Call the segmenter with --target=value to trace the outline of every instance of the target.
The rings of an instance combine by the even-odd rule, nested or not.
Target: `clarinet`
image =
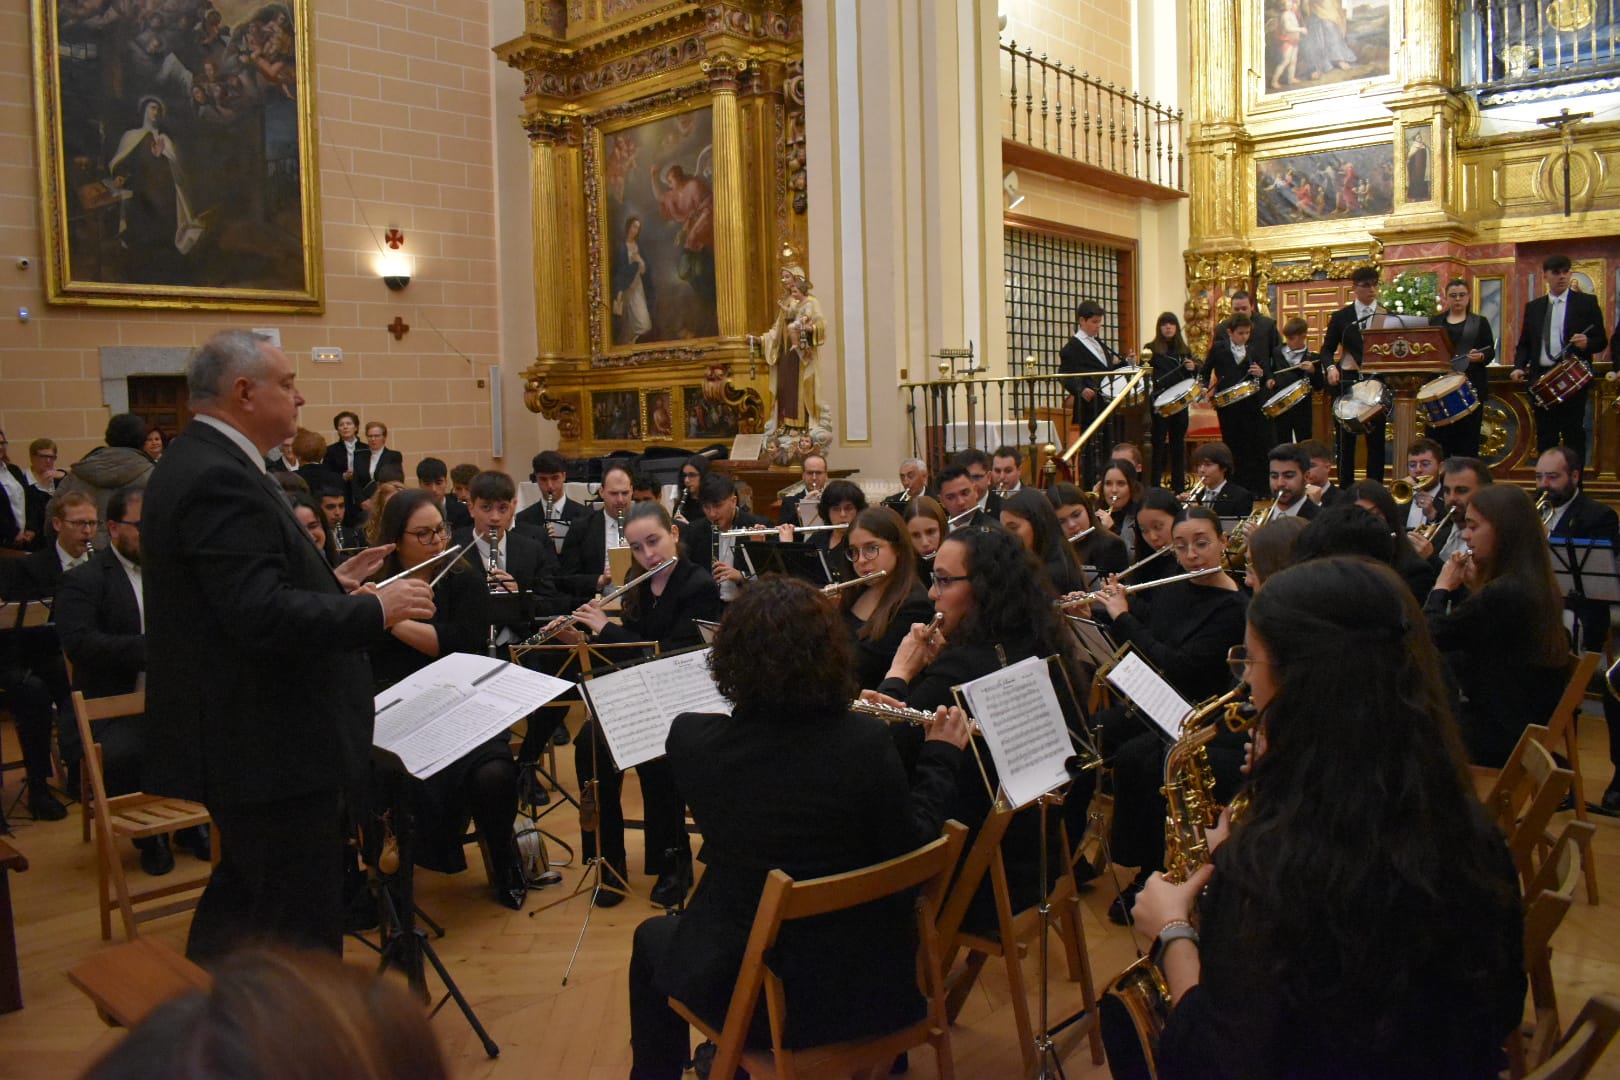
[[[499,526],[491,526],[486,539],[488,545],[489,555],[486,575],[488,579],[486,586],[491,595],[505,591],[494,575],[499,569],[499,545],[501,533]],[[488,652],[492,658],[497,655],[497,641],[498,631],[492,618],[489,628],[488,637]]]

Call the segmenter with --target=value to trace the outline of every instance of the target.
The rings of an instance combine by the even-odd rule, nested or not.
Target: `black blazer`
[[[1465,373],[1482,405],[1489,395],[1488,365],[1496,358],[1496,343],[1489,323],[1479,314],[1470,312],[1462,324],[1454,327],[1443,313],[1431,317],[1430,324],[1441,327],[1451,346],[1453,357],[1464,356],[1476,349],[1486,354],[1483,361],[1469,362]]]
[[[1115,619],[1099,608],[1094,608],[1094,616],[1105,625],[1111,625],[1115,640],[1131,643],[1185,699],[1194,704],[1230,688],[1233,679],[1225,659],[1230,648],[1243,642],[1248,598],[1242,590],[1232,591],[1179,581],[1140,596],[1147,604],[1133,603],[1133,608]]]
[[[24,491],[24,521],[17,521],[9,499],[0,494],[0,546],[17,546],[27,550],[37,550],[46,545],[45,528],[45,512],[52,496],[33,485],[29,475],[16,465],[8,463],[5,467]],[[34,535],[32,540],[26,544],[17,545],[15,539],[18,533],[25,530],[32,531]]]
[[[875,689],[883,680],[903,639],[914,623],[929,623],[934,616],[934,608],[926,587],[919,583],[898,607],[884,634],[876,638],[863,638],[858,635],[866,624],[852,613],[847,605],[844,610],[844,620],[851,634],[855,650],[857,679],[861,689]]]
[[[54,541],[47,547],[38,548],[22,558],[5,560],[4,564],[10,572],[3,580],[4,584],[0,591],[0,598],[8,601],[48,599],[54,597],[64,574]]]
[[[558,540],[552,526],[553,519],[548,519],[543,502],[538,501],[521,511],[514,517],[514,527],[523,527],[543,535],[552,543],[554,552],[560,555],[566,538]],[[555,517],[568,526],[567,533],[571,533],[576,525],[589,516],[590,512],[585,506],[566,497]]]
[[[1229,479],[1222,487],[1214,502],[1208,506],[1220,517],[1244,517],[1252,514],[1256,498],[1254,494]]]
[[[392,464],[399,467],[403,476],[403,457],[399,451],[385,447],[377,461],[373,463],[370,447],[363,444],[356,447],[352,484],[356,492],[373,482],[377,468]]]
[[[381,603],[372,596],[348,595],[290,510],[279,488],[224,434],[199,419],[171,443],[147,487],[143,515],[143,579],[150,588],[146,613],[148,656],[147,706],[149,758],[143,764],[143,784],[149,792],[193,798],[215,806],[258,804],[364,785],[373,729],[372,678],[365,650],[384,637]]]
[[[1261,352],[1252,343],[1247,346],[1242,361],[1235,356],[1229,342],[1223,341],[1213,345],[1207,358],[1206,369],[1213,377],[1212,391],[1225,390],[1251,378],[1248,370],[1251,364],[1258,364],[1264,373],[1269,363],[1269,354]],[[1252,394],[1247,398],[1217,411],[1229,414],[1233,410],[1258,412],[1263,398],[1263,394]]]
[[[1322,355],[1328,363],[1339,368],[1341,372],[1341,387],[1357,378],[1357,372],[1343,368],[1338,354],[1340,347],[1359,366],[1363,355],[1363,339],[1356,312],[1356,304],[1352,302],[1339,309],[1330,317],[1323,339]]]
[[[1092,352],[1071,334],[1060,350],[1059,374],[1072,374],[1107,371],[1124,364],[1124,359],[1098,339],[1108,359],[1107,363],[1099,361]],[[1078,423],[1082,407],[1094,412],[1101,404],[1100,397],[1088,402],[1083,401],[1081,393],[1086,387],[1101,392],[1102,380],[1077,378],[1061,380],[1065,390],[1075,398],[1074,417]]]
[[[342,441],[338,440],[329,445],[322,459],[321,464],[340,479],[349,471],[348,454]],[[355,467],[354,472],[358,474],[362,452],[369,458],[369,448],[362,439],[357,439],[355,450]]]
[[[580,602],[594,595],[605,564],[606,515],[604,509],[597,509],[571,527],[563,543],[559,558],[561,574],[558,583],[563,592]],[[520,514],[515,521],[521,521]]]
[[[1608,347],[1608,337],[1598,298],[1570,289],[1564,307],[1564,324],[1562,337],[1570,354],[1578,357],[1588,364]],[[1545,347],[1545,325],[1549,303],[1546,295],[1526,303],[1521,323],[1521,330],[1516,349],[1514,364],[1517,369],[1534,371],[1539,369],[1540,359]],[[1584,331],[1588,338],[1588,348],[1584,350],[1567,346],[1569,337]]]
[[[963,752],[938,741],[925,744],[909,779],[884,722],[872,717],[739,708],[733,716],[687,713],[676,717],[667,740],[668,761],[704,840],[697,856],[707,867],[676,930],[666,960],[659,964],[659,990],[682,1001],[712,1023],[723,1021],[767,874],[776,867],[801,880],[853,870],[904,854],[939,835]],[[790,1023],[783,1040],[791,1047],[862,1038],[920,1018],[924,1011],[917,989],[911,908],[902,899],[787,926],[772,954],[772,968],[784,981]],[[754,1022],[762,1030],[763,1008]]]
[[[504,568],[517,582],[521,590],[534,594],[537,613],[547,614],[561,613],[572,610],[568,605],[571,598],[563,594],[557,584],[560,570],[558,557],[549,543],[535,539],[525,530],[512,529],[503,539]],[[453,544],[470,544],[474,538],[472,528],[467,528],[453,534]],[[470,563],[480,563],[479,550],[475,543],[461,556]],[[487,585],[487,561],[479,567],[485,572]]]
[[[1258,356],[1268,357],[1281,348],[1283,342],[1276,321],[1270,317],[1257,312],[1250,315],[1251,331],[1249,342],[1250,349]],[[1230,320],[1223,320],[1217,327],[1212,341],[1212,345],[1229,341]]]
[[[1306,496],[1298,512],[1297,516],[1304,520],[1309,521],[1315,518],[1322,509],[1317,503]]]
[[[1620,519],[1613,508],[1590,497],[1583,491],[1578,490],[1549,536],[1553,542],[1568,539],[1606,540],[1613,544],[1620,540]],[[1607,603],[1573,595],[1566,597],[1566,607],[1574,611],[1582,626],[1582,648],[1601,653],[1606,647],[1611,621],[1611,612]]]
[[[662,595],[655,595],[650,584],[625,594],[621,625],[609,622],[596,638],[607,643],[657,641],[664,652],[702,643],[702,637],[695,620],[719,621],[724,609],[717,585],[708,573],[688,559],[681,559],[673,568]]]
[[[62,577],[52,612],[64,654],[73,666],[73,686],[89,698],[133,692],[139,674],[146,670],[146,654],[137,598],[130,578],[112,551],[103,549],[88,562]]]
[[[1276,381],[1275,390],[1281,390],[1302,379],[1308,379],[1313,391],[1322,389],[1325,384],[1325,374],[1322,354],[1311,352],[1308,348],[1300,360],[1301,364],[1309,362],[1314,365],[1314,372],[1306,372],[1298,365],[1289,365],[1284,348],[1279,347],[1263,365],[1267,373],[1267,379]]]
[[[1199,372],[1198,359],[1190,354],[1178,355],[1155,351],[1150,348],[1147,352],[1147,361],[1151,371],[1152,391],[1155,397],[1160,393],[1188,380],[1198,378]],[[1188,371],[1183,364],[1188,360],[1194,360],[1196,370]]]
[[[713,528],[705,517],[689,524],[681,529],[681,539],[684,552],[684,559],[692,561],[706,572],[712,572],[713,562]],[[761,539],[771,539],[775,537],[774,526],[768,519],[739,508],[730,529],[740,529],[764,526],[768,531],[762,532]],[[740,545],[733,545],[733,555],[731,565],[746,572],[747,564],[742,559]],[[809,534],[808,540],[831,535],[823,532]]]

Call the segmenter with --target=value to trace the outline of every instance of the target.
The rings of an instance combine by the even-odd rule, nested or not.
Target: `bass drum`
[[[1335,419],[1342,428],[1354,435],[1368,434],[1376,423],[1389,412],[1393,404],[1393,394],[1380,380],[1365,379],[1357,382],[1335,402],[1333,409]]]

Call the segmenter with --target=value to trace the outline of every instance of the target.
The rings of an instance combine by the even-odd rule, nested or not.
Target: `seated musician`
[[[947,518],[944,509],[933,497],[924,495],[911,500],[903,513],[907,529],[919,562],[919,575],[925,585],[932,583],[933,563],[943,537],[948,533]]]
[[[1149,554],[1150,550],[1143,544],[1136,517],[1145,489],[1136,466],[1125,458],[1114,458],[1106,466],[1100,485],[1102,502],[1096,516],[1099,525],[1124,541],[1129,555],[1133,561]]]
[[[1159,552],[1167,553],[1143,564],[1131,574],[1131,582],[1138,583],[1159,579],[1177,573],[1174,561],[1166,556],[1172,545],[1173,528],[1184,508],[1167,489],[1151,488],[1145,491],[1135,519],[1136,547],[1136,561],[1140,562]]]
[[[536,614],[552,615],[566,609],[567,601],[556,584],[561,569],[552,545],[532,526],[515,522],[516,486],[511,477],[501,471],[487,470],[476,473],[468,483],[468,507],[472,525],[453,534],[454,544],[473,543],[466,556],[485,570],[489,590],[531,594]],[[525,634],[527,624],[502,625],[497,634],[497,645],[506,645]]]
[[[909,535],[898,513],[887,507],[871,507],[861,511],[850,528],[847,549],[857,578],[883,571],[887,576],[869,585],[844,588],[838,601],[846,623],[853,634],[857,683],[861,689],[875,689],[883,679],[903,638],[915,623],[928,623],[935,610],[917,570],[918,560]]]
[[[494,871],[493,892],[498,903],[520,910],[527,894],[513,832],[518,796],[518,769],[510,751],[509,735],[504,729],[425,781],[412,778],[379,778],[375,799],[379,810],[392,806],[395,798],[409,800],[416,820],[415,863],[426,868],[451,874],[466,869],[463,843],[469,814],[486,844]],[[370,653],[373,675],[379,692],[452,652],[484,653],[489,625],[489,596],[482,574],[462,556],[434,587],[435,613],[431,621],[407,620],[393,626],[384,642]],[[396,545],[376,575],[380,581],[445,551],[450,533],[433,494],[425,489],[405,489],[390,497],[378,521],[379,543]],[[416,572],[417,577],[428,581],[445,569],[441,561]]]
[[[1475,797],[1445,697],[1439,664],[1416,604],[1393,572],[1364,560],[1336,558],[1299,565],[1270,578],[1249,609],[1243,669],[1259,714],[1246,808],[1235,824],[1209,832],[1214,860],[1177,885],[1156,874],[1135,901],[1138,940],[1159,943],[1159,962],[1174,1004],[1157,1049],[1162,1076],[1496,1076],[1504,1039],[1519,1024],[1525,992],[1522,909],[1515,873],[1502,839]]]
[[[365,543],[362,531],[344,525],[349,515],[343,482],[329,476],[311,490],[328,525],[327,531],[340,563]]]
[[[1085,589],[1085,576],[1082,563],[1065,536],[1050,502],[1041,492],[1033,488],[1023,488],[1016,492],[1002,495],[1000,515],[1001,525],[1018,538],[1035,555],[1057,596]]]
[[[686,713],[674,718],[664,760],[688,801],[703,838],[705,873],[685,913],[646,920],[636,929],[629,975],[633,1079],[678,1080],[689,1057],[690,1029],[666,1003],[671,995],[718,1028],[724,1020],[766,875],[779,867],[798,881],[853,870],[905,854],[939,835],[968,734],[960,709],[940,710],[912,767],[910,781],[883,720],[847,712],[855,687],[851,645],[837,614],[808,584],[780,575],[767,575],[750,585],[731,606],[713,644],[711,662],[717,686],[734,707],[731,715]],[[769,962],[783,981],[792,1024],[785,1041],[795,1047],[868,1037],[917,1020],[925,1007],[917,990],[915,924],[908,905],[884,903],[796,925],[783,935]],[[755,1045],[768,1041],[763,1002],[748,1040]]]
[[[1053,507],[1065,536],[1069,539],[1082,565],[1102,574],[1118,573],[1126,568],[1130,561],[1125,543],[1119,537],[1097,525],[1094,497],[1072,484],[1059,481],[1046,488],[1046,497]],[[1078,542],[1072,539],[1089,529],[1093,530]]]
[[[1226,658],[1228,650],[1241,642],[1247,597],[1223,566],[1224,539],[1213,511],[1190,506],[1175,523],[1172,542],[1181,573],[1215,571],[1128,597],[1124,584],[1112,579],[1091,611],[1123,645],[1128,643],[1191,704],[1226,692],[1232,681]],[[1113,761],[1115,784],[1112,855],[1115,864],[1140,868],[1136,879],[1110,907],[1110,919],[1126,923],[1134,896],[1151,873],[1161,867],[1164,857],[1163,738],[1156,729],[1150,730],[1126,709],[1117,707],[1099,713],[1095,719],[1104,754]],[[1242,738],[1230,735],[1217,738],[1208,750],[1221,794],[1236,786],[1242,757]]]
[[[861,488],[847,478],[829,482],[821,493],[815,525],[851,525],[859,514],[867,508],[867,501]],[[829,557],[829,566],[833,569],[835,578],[840,580],[849,568],[849,560],[843,558],[848,532],[847,528],[840,530],[829,530],[810,533],[805,537],[812,546],[841,557],[836,561]],[[782,531],[791,537],[791,525]]]
[[[1419,556],[1430,562],[1438,575],[1443,562],[1464,546],[1461,531],[1466,509],[1472,496],[1495,482],[1489,468],[1480,459],[1461,457],[1447,457],[1440,465],[1442,484],[1437,532],[1430,536],[1422,535],[1417,529],[1409,528],[1406,535],[1409,542]]]
[[[1377,516],[1391,535],[1393,542],[1393,560],[1387,560],[1413,591],[1414,595],[1420,602],[1428,597],[1438,574],[1438,567],[1417,554],[1407,536],[1407,516],[1394,500],[1386,486],[1374,480],[1361,480],[1348,489],[1333,488],[1334,490],[1345,491],[1353,498],[1355,506],[1362,508]]]
[[[1253,493],[1230,479],[1235,464],[1231,450],[1223,443],[1201,443],[1193,452],[1193,466],[1204,486],[1198,500],[1199,504],[1210,508],[1221,517],[1246,517],[1253,512],[1255,497]],[[1182,499],[1188,502],[1188,496],[1183,494]]]
[[[535,455],[531,463],[531,477],[539,491],[539,499],[516,515],[514,526],[527,528],[536,539],[544,535],[553,546],[554,551],[560,558],[569,531],[589,516],[588,508],[566,496],[567,460],[556,450],[547,450]]]
[[[678,562],[622,595],[622,625],[613,624],[595,601],[578,609],[571,618],[603,642],[656,641],[664,652],[702,643],[696,620],[719,621],[723,607],[714,578],[694,559],[682,556]],[[675,907],[684,899],[692,881],[690,842],[684,826],[684,803],[675,785],[668,758],[661,758],[637,766],[644,801],[645,831],[644,872],[658,876],[649,898],[658,906]],[[599,824],[596,832],[582,834],[582,857],[589,859],[599,852],[612,870],[605,880],[622,887],[628,884],[621,792],[622,776],[594,719],[590,720],[575,740],[575,766],[581,785],[595,780]],[[640,575],[676,557],[680,550],[679,531],[659,502],[633,505],[626,519],[625,534]],[[609,908],[624,899],[618,892],[605,888],[597,891],[596,905]],[[705,490],[715,481],[731,481],[719,473],[704,477]],[[558,641],[578,641],[578,633],[564,630]],[[791,686],[778,685],[778,693]]]
[[[333,535],[334,530],[330,527],[324,510],[310,493],[290,490],[286,495],[288,504],[298,522],[305,530],[329,566],[337,566],[338,554]]]
[[[973,479],[966,466],[952,464],[941,471],[939,481],[939,501],[947,517],[947,533],[963,528],[995,523],[994,517],[979,506],[979,495]]]
[[[1311,458],[1301,444],[1285,443],[1273,447],[1268,454],[1268,480],[1274,503],[1271,519],[1298,516],[1310,521],[1320,508],[1307,495],[1307,476],[1311,467]]]
[[[684,527],[684,557],[711,576],[718,588],[721,599],[728,602],[736,597],[740,585],[746,578],[747,563],[744,558],[738,537],[720,535],[728,531],[747,529],[760,529],[762,538],[773,539],[777,536],[767,519],[740,508],[738,487],[731,477],[719,472],[711,472],[704,475],[698,487],[703,519]]]
[[[801,463],[801,480],[793,486],[792,493],[783,497],[779,510],[777,525],[797,525],[808,522],[801,522],[800,505],[808,496],[812,506],[816,504],[829,481],[827,457],[819,452],[812,452],[804,457]],[[825,507],[821,507],[822,517],[825,521]]]
[[[1324,508],[1342,502],[1351,501],[1347,491],[1332,482],[1332,472],[1335,462],[1333,449],[1323,440],[1312,438],[1298,443],[1308,456],[1310,467],[1306,475],[1308,496],[1319,506]]]
[[[1462,525],[1462,546],[1447,559],[1424,606],[1435,644],[1446,658],[1458,690],[1457,718],[1470,759],[1476,766],[1501,767],[1527,725],[1548,722],[1559,699],[1570,670],[1569,639],[1562,622],[1563,604],[1544,533],[1529,497],[1515,485],[1491,485],[1471,495]]]
[[[1262,588],[1265,580],[1293,564],[1298,540],[1310,523],[1299,517],[1276,518],[1257,528],[1248,536],[1245,566],[1244,583],[1251,596]]]

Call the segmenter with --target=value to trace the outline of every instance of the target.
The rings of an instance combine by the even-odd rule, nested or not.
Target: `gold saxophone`
[[[1180,737],[1167,753],[1164,769],[1165,783],[1161,790],[1167,800],[1165,878],[1181,884],[1210,860],[1206,831],[1218,822],[1220,807],[1214,797],[1214,778],[1208,761],[1207,746],[1222,730],[1244,731],[1253,723],[1257,711],[1245,698],[1248,688],[1243,684],[1196,707],[1182,723]],[[1151,953],[1138,959],[1113,980],[1104,996],[1121,1004],[1135,1029],[1139,1047],[1150,1071],[1156,1076],[1156,1048],[1172,1004],[1171,992]],[[1233,800],[1231,817],[1235,819],[1246,805],[1246,794]]]

